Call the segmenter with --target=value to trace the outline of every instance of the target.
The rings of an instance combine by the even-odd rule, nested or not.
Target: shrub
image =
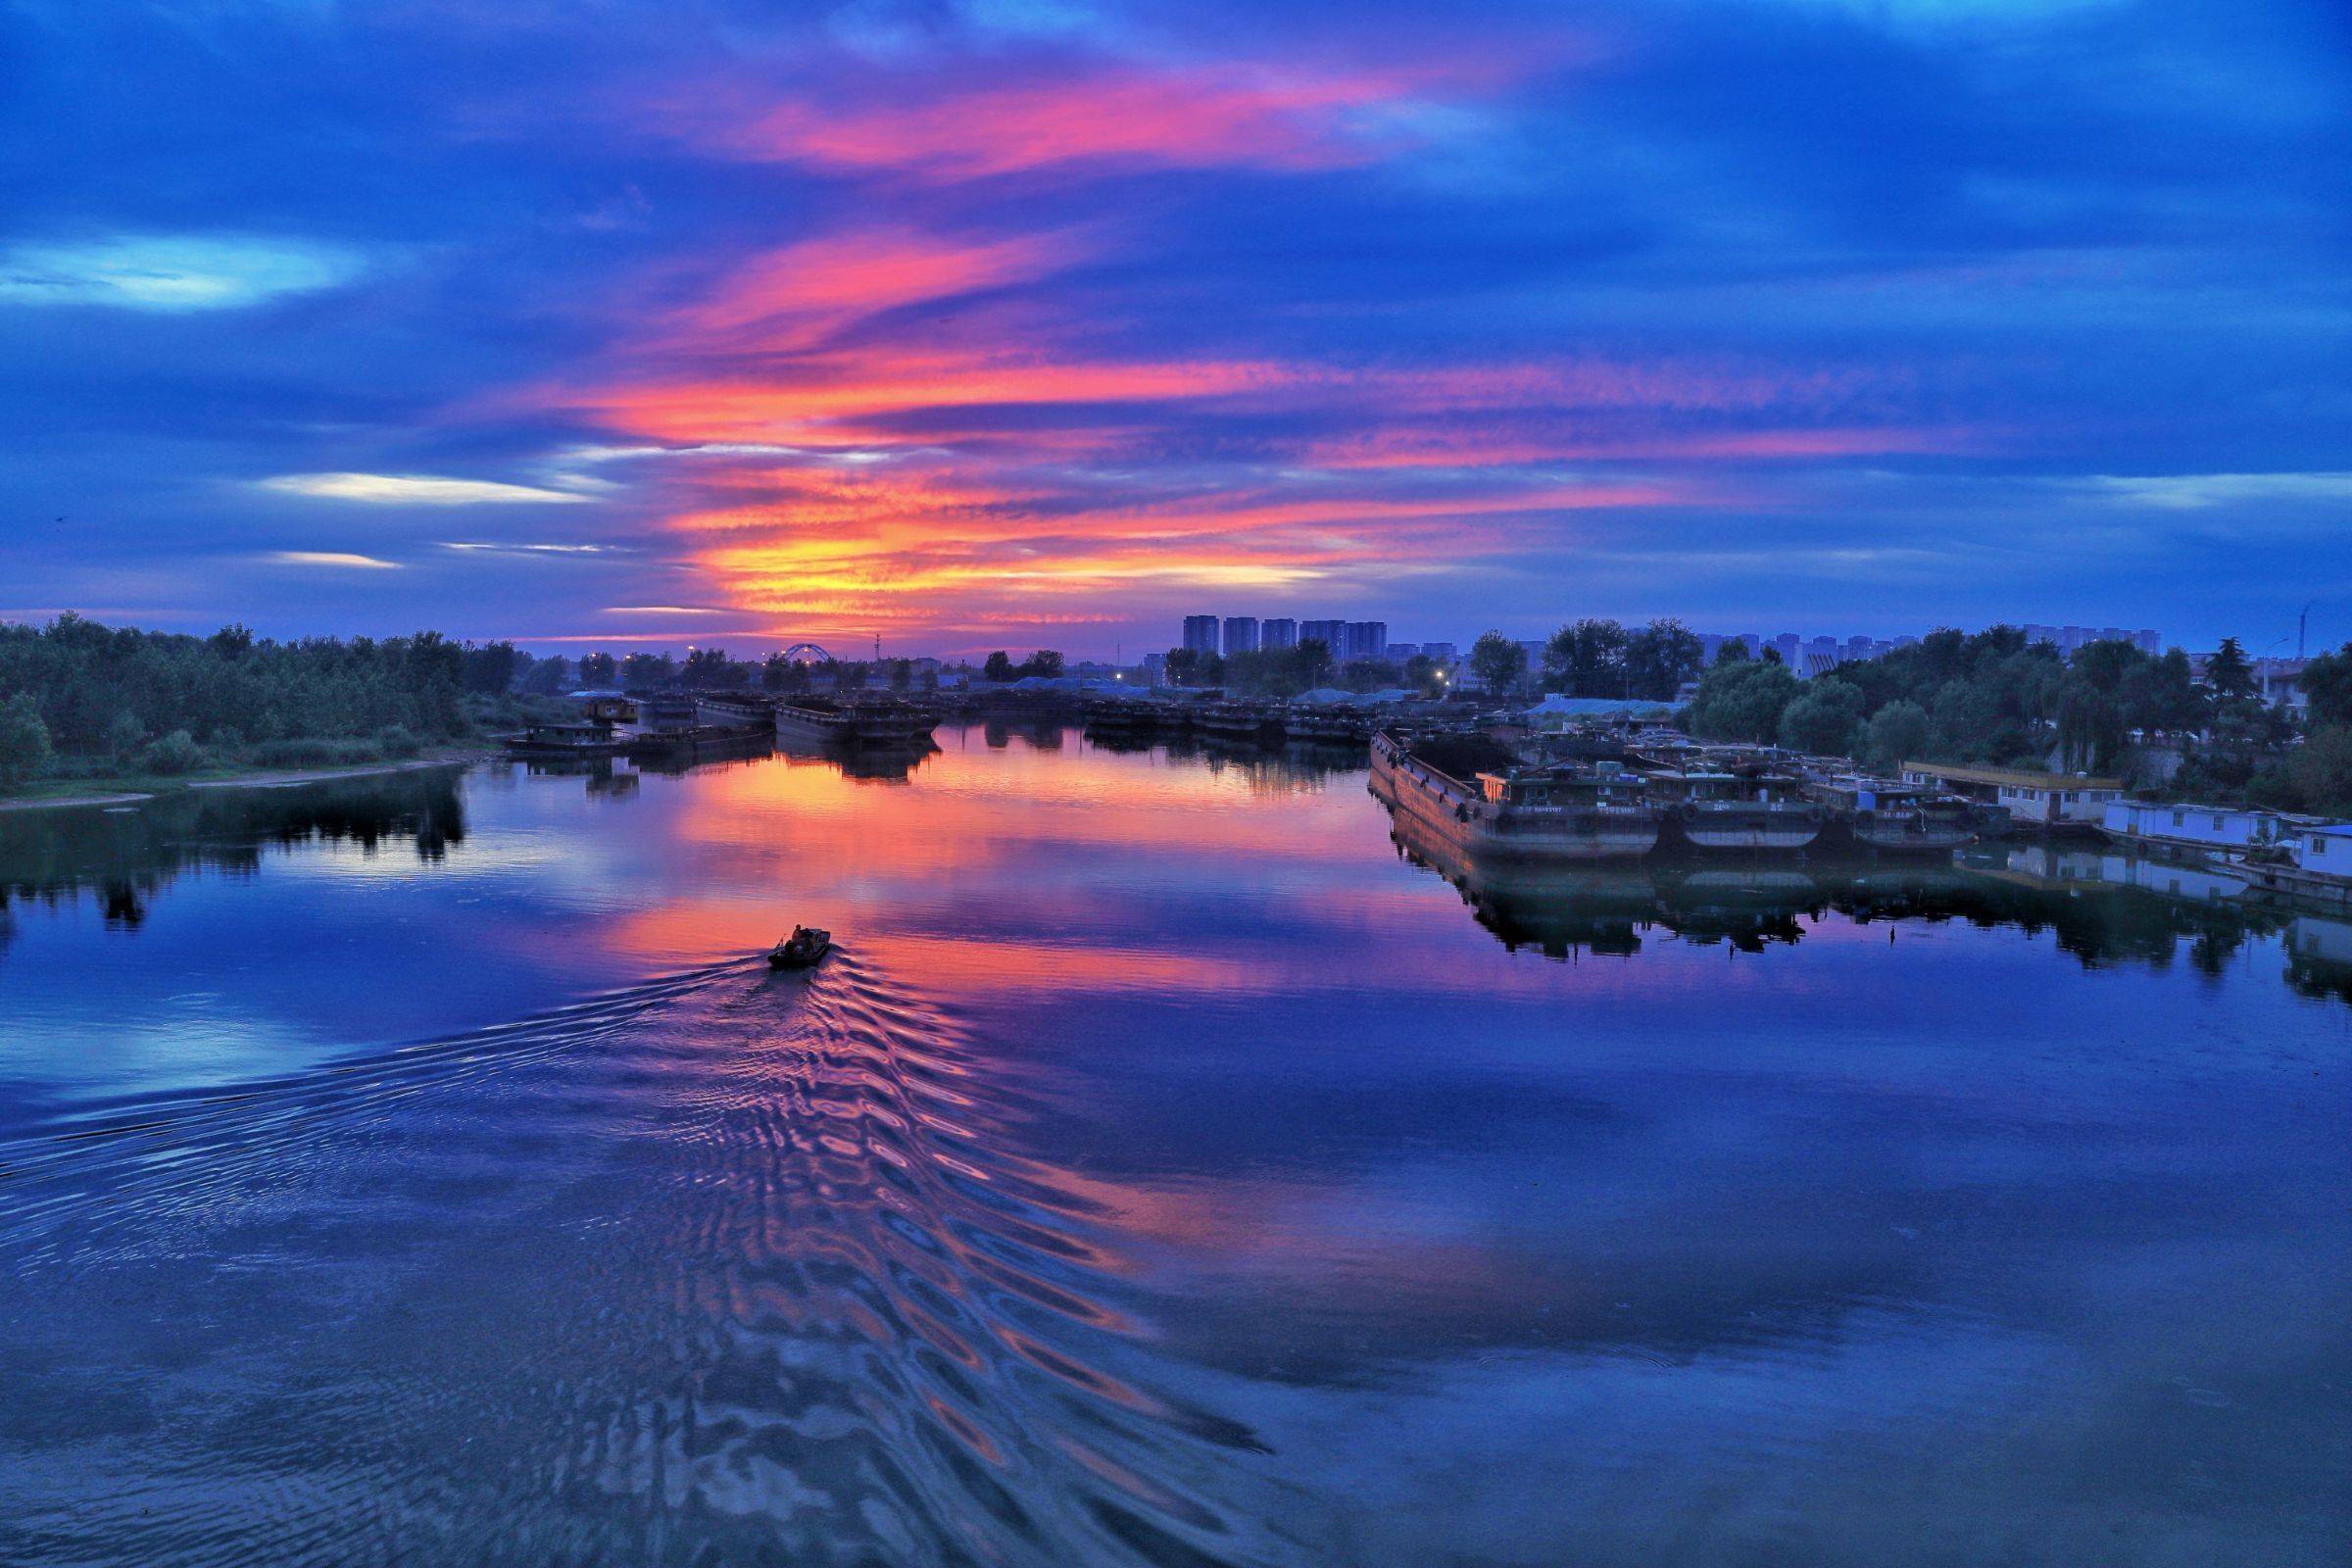
[[[117,759],[127,760],[144,745],[147,733],[144,725],[134,713],[126,710],[117,714],[107,730],[107,750]]]
[[[319,738],[298,738],[264,742],[254,749],[253,758],[258,764],[270,767],[317,767],[352,765],[379,760],[381,754],[376,743],[363,740],[338,740]]]
[[[141,764],[146,771],[163,776],[175,776],[192,771],[203,764],[206,759],[204,750],[185,729],[176,729],[148,745],[141,754]]]
[[[415,758],[421,751],[421,742],[404,726],[393,724],[384,727],[378,734],[377,745],[383,758],[399,760]]]
[[[52,750],[52,738],[37,704],[29,693],[19,693],[0,706],[0,778],[22,778],[38,771],[49,760]]]

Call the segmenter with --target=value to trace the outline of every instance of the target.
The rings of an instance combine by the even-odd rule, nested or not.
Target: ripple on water
[[[1080,1182],[1020,1152],[1024,1104],[952,1018],[844,955],[807,981],[730,965],[692,971],[534,1019],[223,1093],[128,1099],[87,1108],[0,1147],[0,1248],[16,1264],[0,1291],[0,1402],[15,1459],[0,1468],[0,1559],[16,1561],[279,1562],[1260,1563],[1296,1555],[1262,1521],[1294,1513],[1259,1475],[1248,1433],[1158,1391],[1142,1326],[1119,1298],[1117,1250]]]

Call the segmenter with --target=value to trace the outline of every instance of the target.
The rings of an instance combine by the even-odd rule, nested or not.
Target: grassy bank
[[[214,763],[188,772],[163,774],[141,771],[134,766],[111,771],[46,776],[0,788],[0,811],[130,805],[184,790],[282,787],[422,768],[465,764],[490,757],[493,749],[480,743],[423,748],[401,758],[358,759],[345,749],[324,764],[302,767],[270,766],[252,760]]]

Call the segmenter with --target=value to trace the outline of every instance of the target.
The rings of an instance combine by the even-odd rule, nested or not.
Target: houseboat
[[[536,723],[517,734],[505,737],[504,749],[509,756],[532,759],[575,758],[608,758],[623,755],[631,744],[629,738],[617,734],[614,725],[609,721],[576,723]]]
[[[1269,705],[1242,702],[1223,702],[1206,705],[1199,713],[1196,726],[1208,736],[1235,741],[1258,741],[1279,740],[1284,732],[1284,719],[1281,713]]]
[[[777,738],[847,747],[916,749],[928,744],[937,721],[934,715],[912,705],[893,700],[848,703],[804,695],[780,701],[773,711]]]
[[[1518,765],[1505,749],[1475,736],[1414,737],[1384,729],[1373,737],[1370,790],[1378,798],[1474,865],[1496,861],[1568,863],[1639,858],[1656,847],[1660,830],[1659,812],[1645,800],[1642,779],[1619,769]]]
[[[1826,816],[1823,807],[1803,798],[1801,781],[1789,775],[1763,774],[1752,777],[1702,768],[1698,770],[1648,770],[1643,773],[1647,797],[1661,813],[1661,846],[1712,853],[1792,853],[1808,849],[1822,834]]]
[[[1874,777],[1844,775],[1816,778],[1807,785],[1808,798],[1826,810],[1832,825],[1824,841],[1845,840],[1849,847],[1881,854],[1947,854],[1974,841],[1979,835],[1977,812],[1967,800]]]
[[[2106,810],[2124,797],[2124,783],[2120,778],[1912,760],[1901,764],[1902,782],[1912,786],[1961,796],[1987,809],[2005,812],[2005,823],[2046,830],[2078,829],[2099,830]]]
[[[1324,745],[1361,747],[1369,737],[1372,726],[1368,717],[1356,711],[1333,707],[1292,707],[1283,720],[1289,740]]]
[[[2264,850],[2250,852],[2233,860],[2254,890],[2330,906],[2352,906],[2352,823],[2300,821],[2293,836]]]
[[[2107,837],[2121,842],[2231,855],[2273,850],[2296,835],[2296,820],[2288,813],[2261,808],[2206,805],[2113,802],[2104,807],[2099,827]]]

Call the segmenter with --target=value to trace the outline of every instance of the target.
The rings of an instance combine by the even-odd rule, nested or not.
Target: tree
[[[680,685],[693,690],[722,690],[741,689],[750,685],[751,669],[748,663],[734,661],[720,648],[691,648],[678,676]]]
[[[2334,652],[2323,654],[2307,662],[2300,676],[2300,685],[2309,705],[2311,718],[2316,725],[2328,726],[2352,725],[2352,642]]]
[[[1627,637],[1623,658],[1627,695],[1663,702],[1673,700],[1685,682],[1700,674],[1704,666],[1703,643],[1678,619],[1656,619]]]
[[[39,771],[52,756],[51,734],[30,692],[19,692],[0,705],[0,779],[19,781]]]
[[[1892,773],[1903,761],[1921,757],[1925,749],[1929,731],[1929,713],[1919,704],[1906,700],[1896,700],[1881,709],[1870,718],[1865,733],[1864,749],[1870,765],[1881,772]]]
[[[2203,695],[2196,687],[2190,662],[2184,651],[2174,647],[2158,658],[2149,659],[2126,675],[2120,694],[2127,725],[2145,734],[2185,734],[2202,727],[2208,709]]]
[[[1481,635],[1474,644],[1469,661],[1471,671],[1484,689],[1499,696],[1508,696],[1524,676],[1528,662],[1526,650],[1496,630],[1489,630]]]
[[[2352,814],[2352,726],[2332,724],[2319,728],[2301,745],[2292,749],[2281,770],[2286,788],[2282,796],[2275,795],[2270,804],[2340,817]]]
[[[1301,638],[1296,645],[1295,652],[1304,684],[1310,687],[1328,678],[1332,665],[1331,650],[1325,640],[1318,638]]]
[[[1718,648],[1715,663],[1726,664],[1749,662],[1751,657],[1744,641],[1737,637],[1727,637]]]
[[[1063,674],[1065,666],[1063,655],[1056,651],[1049,649],[1041,649],[1033,652],[1020,667],[1020,674],[1051,678],[1058,678]]]
[[[497,695],[507,693],[514,684],[518,661],[517,651],[511,642],[501,641],[481,646],[466,645],[462,655],[462,685],[466,692],[483,695]]]
[[[609,687],[614,684],[618,675],[618,666],[613,655],[600,652],[585,656],[579,662],[579,676],[584,685],[593,688]]]
[[[1867,700],[1860,688],[1826,674],[1811,681],[1804,693],[1786,709],[1781,717],[1780,734],[1783,745],[1798,751],[1829,756],[1850,756],[1857,748]]]
[[[561,694],[571,682],[571,661],[561,655],[533,661],[520,688],[527,694],[538,696],[555,696]]]
[[[2252,699],[2258,693],[2251,666],[2237,638],[2227,636],[2207,662],[2205,675],[2218,703],[2225,703],[2234,699]]]
[[[1775,660],[1717,664],[1703,676],[1687,717],[1694,733],[1705,739],[1770,744],[1777,736],[1784,711],[1796,698],[1800,688],[1794,676]]]
[[[999,649],[991,653],[984,662],[982,672],[985,679],[994,682],[1008,682],[1014,678],[1014,668],[1007,653]]]
[[[656,654],[639,652],[629,654],[621,661],[619,673],[622,685],[632,689],[657,689],[670,687],[675,681],[676,665],[668,653]]]
[[[1547,643],[1544,652],[1544,688],[1584,697],[1626,697],[1624,658],[1629,638],[1625,627],[1613,620],[1586,618],[1560,628]]]
[[[118,760],[127,760],[144,745],[147,735],[147,728],[133,711],[125,710],[118,713],[107,729],[107,751]]]

